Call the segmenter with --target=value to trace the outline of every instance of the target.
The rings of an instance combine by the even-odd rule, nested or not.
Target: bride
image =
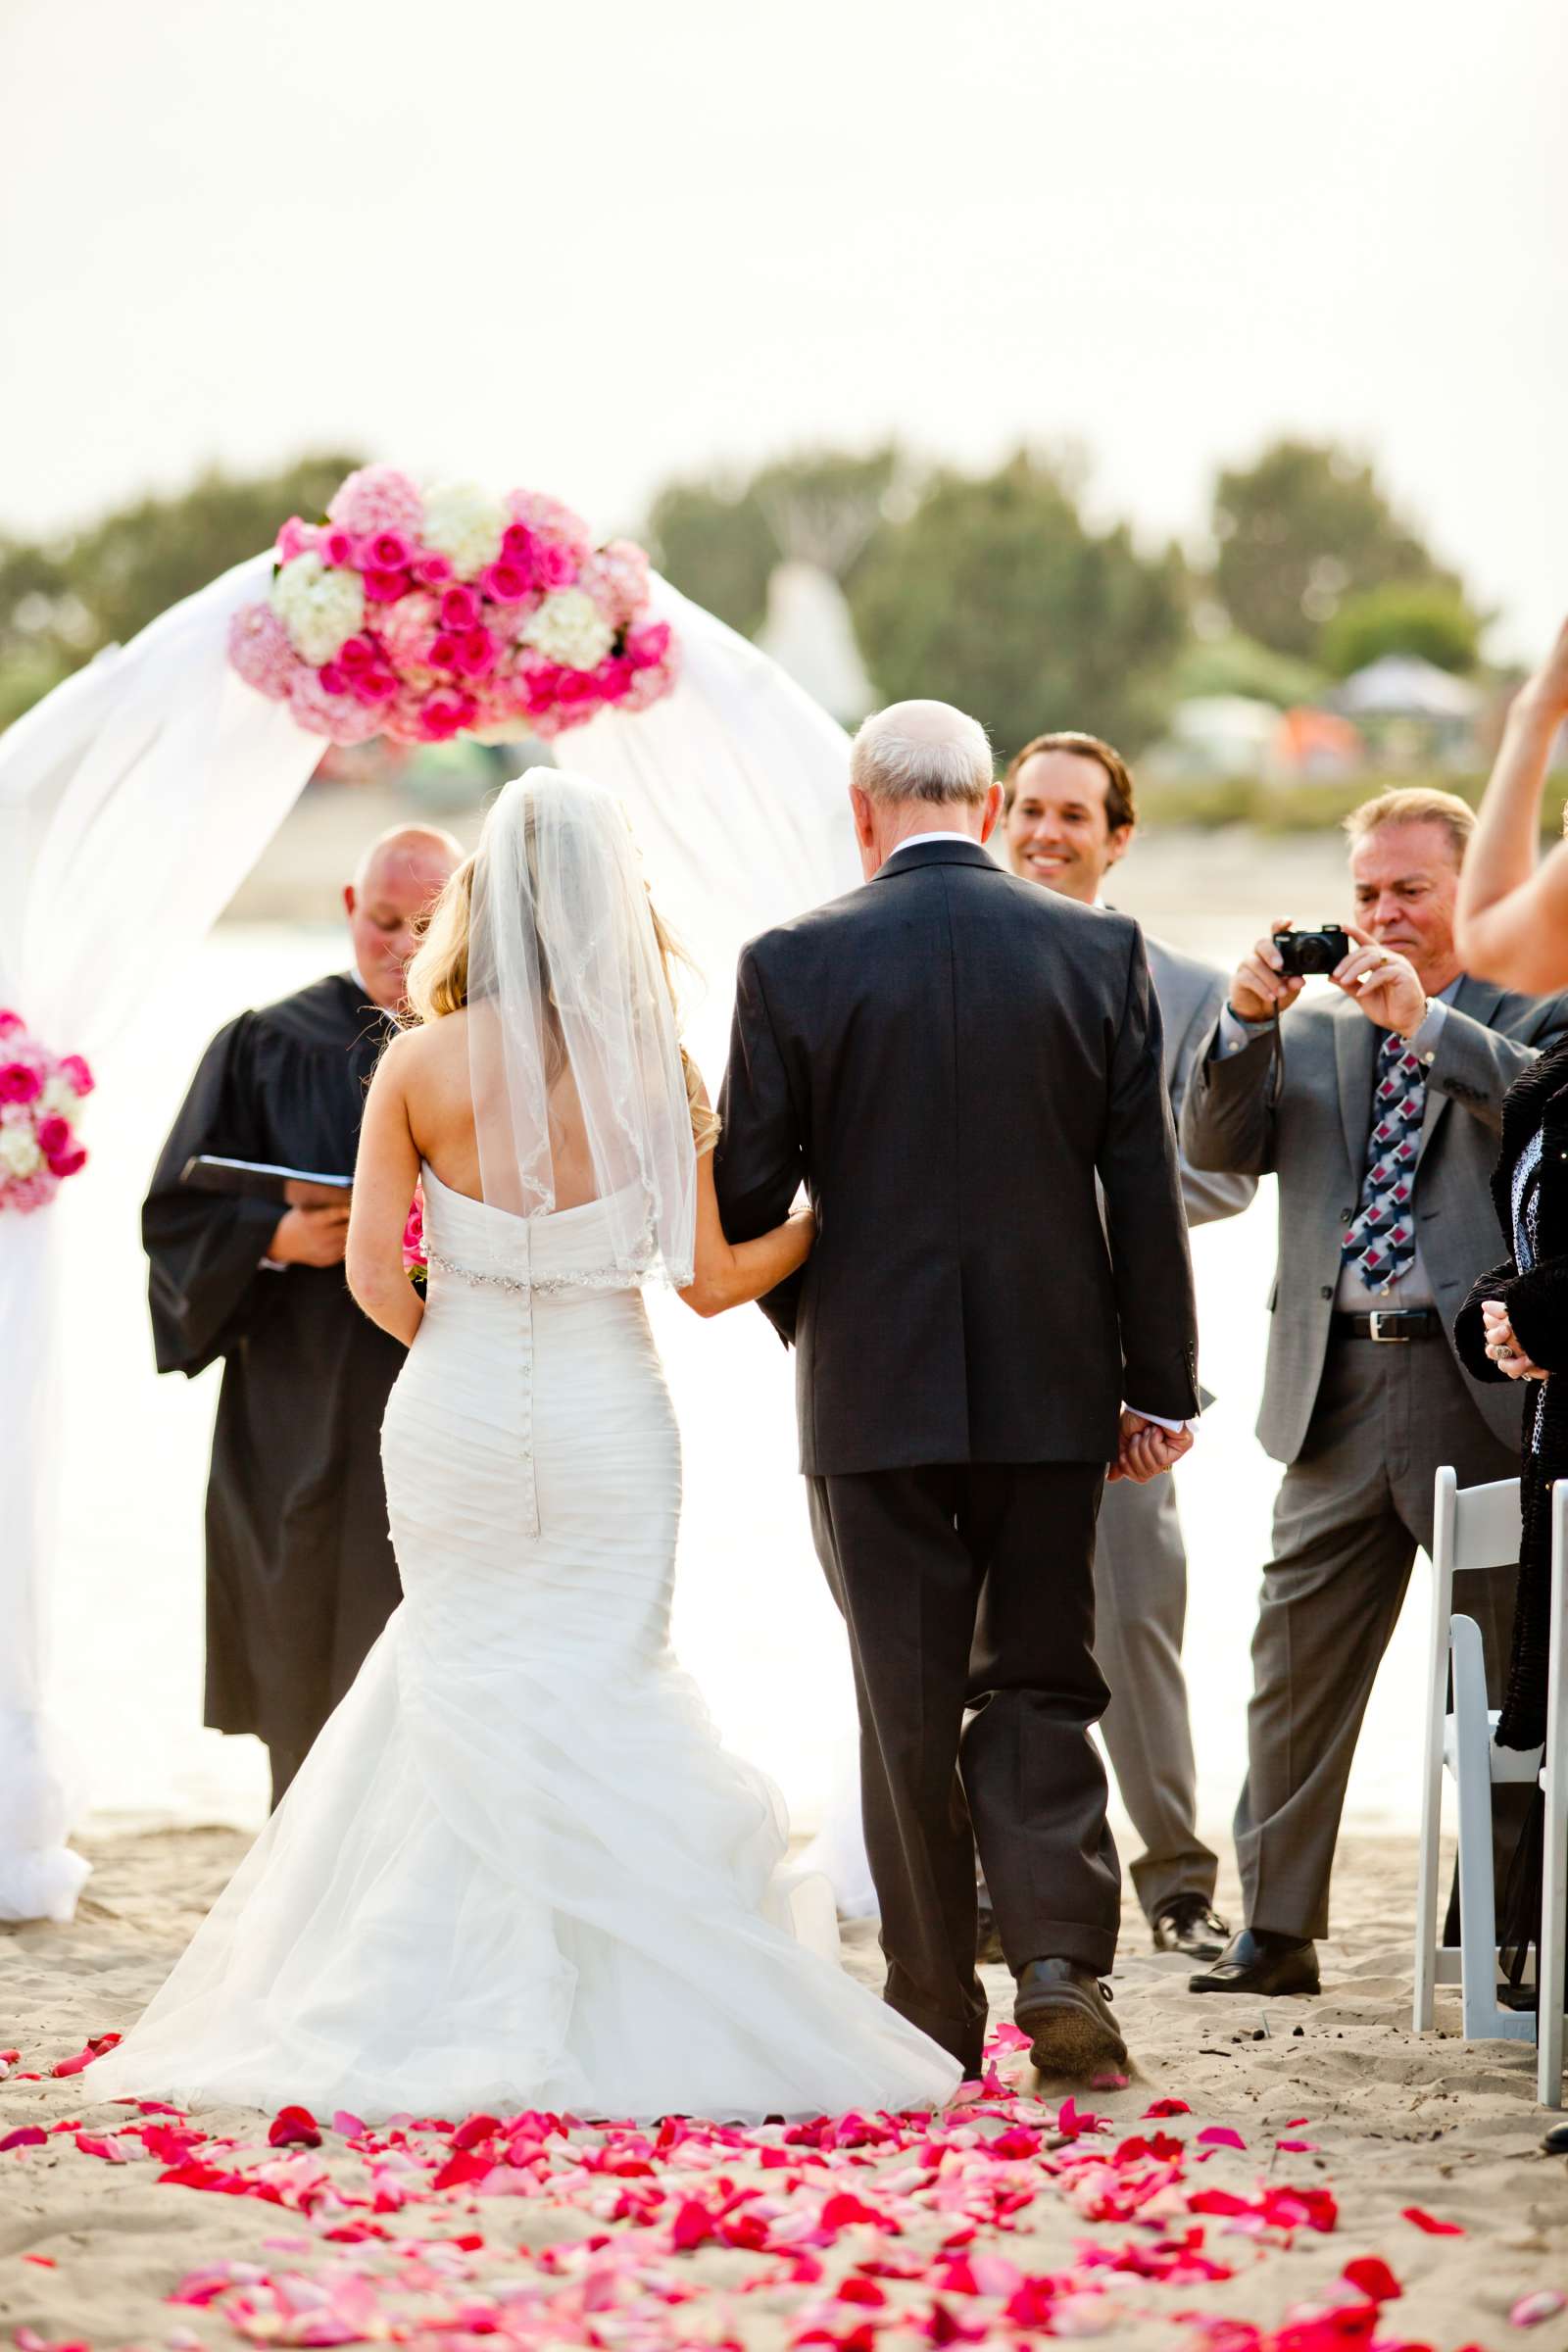
[[[271,1820],[141,2022],[92,2072],[93,2092],[386,2115],[526,2107],[643,2119],[676,2111],[727,2119],[940,2104],[958,2080],[948,2054],[840,1970],[830,1903],[781,1876],[786,1832],[771,1785],[725,1752],[667,1643],[680,1489],[679,1440],[639,1286],[662,1276],[702,1315],[757,1298],[805,1262],[815,1230],[808,1212],[739,1248],[724,1241],[709,1158],[718,1126],[678,1040],[667,937],[651,903],[621,805],[598,785],[538,769],[508,785],[489,813],[477,852],[443,892],[408,979],[415,1025],[386,1054],[368,1095],[354,1193],[347,1274],[361,1306],[410,1347],[382,1427],[386,1492],[405,1598]],[[423,1305],[402,1270],[401,1237],[416,1176],[422,1179],[430,1282]]]

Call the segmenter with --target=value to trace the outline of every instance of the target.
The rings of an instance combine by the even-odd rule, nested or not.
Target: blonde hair
[[[406,972],[407,1027],[425,1025],[466,1007],[468,1001],[468,964],[475,857],[470,854],[454,872],[432,906],[421,942]],[[720,1131],[719,1116],[705,1100],[701,1072],[682,1044],[681,1053],[695,1143],[699,1155],[714,1147]],[[677,968],[693,969],[690,959],[649,895],[648,905],[664,978],[672,1004],[679,1010]],[[553,1079],[564,1062],[564,1048],[553,1017],[553,995],[547,999],[547,1014],[553,1021],[546,1045],[548,1073]]]
[[[1373,831],[1385,825],[1429,822],[1441,824],[1448,834],[1455,866],[1461,864],[1476,827],[1476,814],[1467,802],[1454,794],[1431,787],[1392,788],[1359,805],[1344,820],[1345,829],[1352,844],[1358,843]]]

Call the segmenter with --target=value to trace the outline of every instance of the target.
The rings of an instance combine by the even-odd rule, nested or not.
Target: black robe
[[[341,973],[227,1025],[209,1046],[160,1160],[141,1220],[158,1369],[194,1375],[224,1357],[207,1499],[207,1643],[205,1722],[221,1732],[258,1734],[268,1744],[303,1753],[346,1690],[399,1597],[379,1457],[379,1425],[406,1349],[360,1312],[339,1267],[268,1269],[262,1261],[281,1212],[274,1202],[199,1194],[178,1185],[180,1167],[197,1152],[279,1163],[330,1175],[353,1173],[366,1089],[389,1029],[353,977]]]

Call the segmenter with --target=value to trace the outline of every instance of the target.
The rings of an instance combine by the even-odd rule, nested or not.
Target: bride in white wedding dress
[[[941,2104],[957,2084],[955,2061],[839,1968],[830,1897],[787,1882],[782,1808],[768,1782],[725,1752],[667,1641],[681,1483],[678,1435],[639,1286],[661,1276],[705,1314],[757,1298],[804,1262],[813,1235],[808,1214],[733,1250],[720,1230],[709,1158],[717,1126],[678,1042],[667,952],[620,805],[600,786],[538,769],[505,788],[472,858],[446,889],[409,980],[419,1025],[393,1044],[370,1089],[356,1177],[348,1277],[366,1311],[412,1345],[382,1428],[386,1489],[405,1598],[269,1825],[139,2024],[91,2073],[92,2092],[385,2116],[526,2107],[636,2119],[675,2112],[729,2119]],[[401,1234],[416,1175],[422,1175],[430,1284],[423,1308],[401,1269]],[[735,1574],[747,1574],[746,1530],[736,1529]]]

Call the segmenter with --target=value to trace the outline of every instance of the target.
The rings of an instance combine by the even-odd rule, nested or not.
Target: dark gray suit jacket
[[[1177,1421],[1197,1410],[1195,1311],[1173,1128],[1161,1067],[1161,1032],[1139,926],[1005,875],[977,844],[939,841],[896,854],[871,884],[760,937],[743,950],[714,1179],[727,1234],[744,1241],[778,1223],[804,1178],[818,1217],[818,1242],[805,1270],[762,1303],[782,1335],[797,1342],[802,1468],[820,1476],[931,1464],[1112,1459],[1121,1400]]]
[[[1279,1250],[1265,1380],[1256,1435],[1271,1456],[1290,1464],[1302,1448],[1323,1374],[1344,1232],[1361,1194],[1377,1050],[1384,1032],[1338,993],[1332,1000],[1303,1002],[1284,1016],[1285,1075],[1277,1102],[1271,1100],[1274,1063],[1272,1032],[1223,1061],[1213,1057],[1217,1020],[1189,1087],[1180,1126],[1184,1152],[1196,1168],[1278,1174]],[[1498,1144],[1502,1099],[1513,1080],[1568,1023],[1568,999],[1521,997],[1466,976],[1450,1003],[1429,1082],[1414,1198],[1421,1256],[1450,1348],[1453,1319],[1474,1279],[1495,1256],[1496,1230],[1488,1184]],[[1464,1374],[1478,1412],[1504,1444],[1520,1443],[1521,1398],[1476,1383]]]

